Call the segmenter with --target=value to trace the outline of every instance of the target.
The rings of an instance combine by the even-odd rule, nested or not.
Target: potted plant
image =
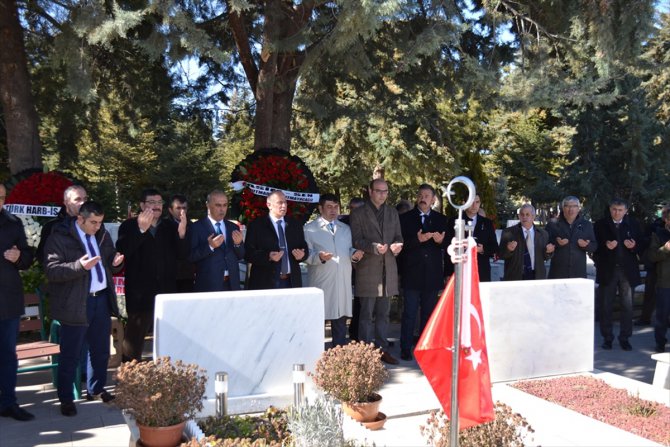
[[[389,375],[381,360],[382,351],[373,345],[360,342],[353,342],[346,345],[333,348],[324,352],[316,364],[315,372],[311,375],[315,384],[333,397],[341,401],[344,412],[356,420],[371,428],[381,428],[386,417],[379,410],[381,396],[377,393]]]
[[[115,404],[134,417],[140,432],[140,439],[143,445],[149,447],[173,447],[181,442],[181,438],[185,423],[203,408],[203,399],[207,379],[205,371],[194,364],[186,364],[179,360],[172,362],[170,357],[163,357],[154,361],[144,362],[134,361],[122,364],[118,369]],[[158,439],[153,438],[158,435]]]

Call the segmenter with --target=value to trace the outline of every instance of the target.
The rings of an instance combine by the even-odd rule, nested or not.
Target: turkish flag
[[[468,253],[467,260],[463,265],[463,275],[460,336],[461,342],[459,355],[458,386],[458,404],[459,430],[494,420],[494,413],[485,334],[479,290],[479,279],[477,265],[476,243],[473,238],[468,238]],[[454,287],[455,275],[452,275],[418,342],[414,353],[417,361],[432,387],[446,414],[450,416],[451,404],[452,357],[454,312]]]

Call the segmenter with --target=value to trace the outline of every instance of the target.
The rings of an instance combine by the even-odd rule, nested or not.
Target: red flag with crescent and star
[[[467,258],[463,265],[462,303],[458,381],[458,408],[459,430],[494,420],[494,407],[491,392],[491,385],[482,308],[479,293],[479,279],[477,267],[476,241],[468,237]],[[452,275],[418,342],[414,352],[416,359],[438,398],[445,413],[449,416],[451,407],[452,354],[454,314],[454,286],[455,276]]]

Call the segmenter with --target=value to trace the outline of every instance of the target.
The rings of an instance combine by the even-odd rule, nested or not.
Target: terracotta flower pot
[[[186,421],[167,427],[153,427],[137,424],[139,429],[141,444],[146,447],[174,447],[180,444],[182,440],[182,435]]]
[[[370,402],[363,402],[351,404],[342,403],[343,412],[359,422],[372,422],[376,420],[382,398],[379,394],[372,394]]]

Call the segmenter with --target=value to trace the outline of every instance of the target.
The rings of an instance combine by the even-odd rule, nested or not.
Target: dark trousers
[[[633,313],[632,304],[632,292],[630,284],[626,277],[625,273],[621,267],[615,267],[614,273],[611,281],[607,284],[601,284],[602,292],[601,302],[602,306],[599,318],[601,336],[607,341],[612,341],[614,337],[613,333],[612,322],[613,306],[618,289],[621,304],[620,315],[620,327],[619,340],[628,340],[632,333],[632,317]]]
[[[359,321],[359,341],[367,343],[371,343],[374,339],[376,345],[383,350],[387,351],[389,347],[389,343],[387,339],[389,322],[390,302],[390,297],[360,297],[361,307]]]
[[[107,377],[107,369],[110,351],[111,318],[107,293],[103,293],[97,296],[87,296],[87,318],[88,326],[74,326],[61,323],[60,344],[61,350],[59,358],[58,379],[58,398],[61,403],[71,402],[74,400],[73,385],[76,369],[79,363],[83,344],[86,339],[89,345],[87,361],[87,389],[89,394],[100,394],[105,388]]]
[[[286,279],[280,279],[278,276],[275,282],[275,289],[291,288],[291,282],[290,277]]]
[[[176,292],[179,293],[188,293],[193,292],[194,288],[194,282],[193,278],[190,278],[186,279],[177,279],[176,282]]]
[[[639,320],[647,321],[651,321],[651,317],[655,307],[655,299],[656,289],[657,275],[655,267],[647,270],[647,275],[645,279],[645,291],[643,301],[643,306],[641,315]]]
[[[670,288],[656,288],[656,314],[654,328],[655,341],[657,345],[665,346],[667,340],[666,336],[668,328],[668,320],[670,317]]]
[[[331,324],[332,346],[344,345],[346,342],[346,329],[347,331],[346,322],[348,317],[344,316],[337,319],[333,319],[329,320]]]
[[[352,304],[352,315],[351,320],[349,326],[349,339],[357,341],[359,340],[358,334],[358,330],[360,314],[360,310],[361,306],[359,297],[354,296]]]
[[[154,317],[154,313],[151,309],[150,311],[134,312],[128,311],[128,317],[125,329],[123,344],[123,357],[124,361],[133,360],[141,361],[144,347],[144,339],[152,325]]]
[[[414,338],[414,331],[417,313],[420,306],[420,332],[422,332],[437,303],[438,289],[428,290],[403,289],[403,311],[401,321],[401,337],[400,342],[402,351],[407,352],[411,351]]]
[[[18,362],[16,354],[16,347],[19,330],[19,322],[20,318],[16,318],[4,319],[0,320],[0,411],[15,405],[17,402],[15,390],[17,381],[17,374]]]

